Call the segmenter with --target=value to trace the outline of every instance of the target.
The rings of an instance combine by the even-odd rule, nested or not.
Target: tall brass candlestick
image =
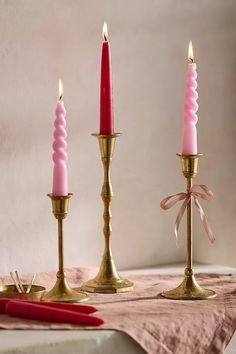
[[[110,207],[111,201],[113,194],[110,176],[110,166],[112,161],[116,138],[120,136],[120,133],[116,133],[111,135],[91,134],[99,139],[99,143],[101,156],[104,168],[104,181],[101,194],[102,199],[104,203],[104,212],[103,216],[104,220],[104,226],[103,231],[105,239],[105,245],[103,257],[99,272],[95,278],[89,281],[82,286],[82,290],[89,292],[102,293],[116,293],[132,291],[133,289],[133,283],[128,280],[120,278],[120,277],[116,269],[111,250],[111,235],[112,231],[111,224],[111,216],[112,218]]]
[[[63,221],[66,217],[68,213],[69,198],[73,195],[71,193],[66,196],[54,196],[51,194],[47,194],[51,198],[52,204],[52,210],[55,217],[58,221],[58,243],[59,265],[59,269],[57,273],[57,279],[55,284],[53,288],[43,297],[43,301],[64,302],[71,302],[69,303],[82,302],[88,300],[88,296],[84,293],[75,291],[69,286],[66,278],[66,274],[64,270],[64,258],[63,235]]]
[[[187,257],[184,280],[182,282],[178,287],[172,290],[168,291],[164,291],[161,295],[166,298],[180,300],[191,300],[210,299],[215,297],[216,293],[212,290],[202,288],[197,282],[194,275],[192,256],[193,250],[192,209],[192,200],[189,200],[187,207]],[[192,186],[192,179],[196,176],[197,172],[198,165],[198,161],[202,154],[190,155],[186,155],[178,154],[181,160],[182,172],[187,181],[187,192],[189,192]]]

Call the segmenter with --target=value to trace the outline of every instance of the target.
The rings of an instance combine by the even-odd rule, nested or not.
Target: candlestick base
[[[180,285],[176,288],[168,291],[164,291],[161,295],[166,298],[170,299],[181,300],[204,300],[211,299],[216,297],[216,293],[212,290],[206,289],[201,287],[197,282],[194,276],[193,271],[192,269],[185,268],[185,275],[184,279]]]
[[[85,283],[81,288],[81,290],[94,293],[117,293],[128,292],[133,291],[133,284],[130,280],[120,278],[117,272],[113,258],[104,256],[102,261],[98,275],[94,278]]]
[[[68,285],[65,272],[62,273],[58,272],[57,275],[57,280],[53,288],[43,297],[42,301],[55,302],[61,302],[74,303],[87,301],[89,297],[84,293],[75,291]]]

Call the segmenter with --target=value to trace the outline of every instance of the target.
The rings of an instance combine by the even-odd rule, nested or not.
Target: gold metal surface
[[[29,300],[40,301],[45,292],[45,287],[37,285],[32,285],[31,289],[29,293],[26,293],[29,284],[23,284],[23,289],[24,287],[25,292],[19,293],[16,287],[16,285],[0,285],[0,298],[12,298],[16,299]]]
[[[203,154],[189,155],[176,154],[179,156],[181,160],[181,162],[182,172],[185,178],[190,179],[188,178],[193,178],[196,176],[198,167],[198,161],[201,156],[203,156]]]
[[[164,291],[161,295],[166,298],[180,300],[199,300],[210,299],[216,297],[216,293],[212,290],[205,289],[199,286],[194,276],[193,264],[192,259],[193,242],[192,238],[193,234],[192,225],[192,200],[189,200],[187,207],[187,256],[185,272],[185,276],[183,282],[176,288],[172,290],[168,291]],[[202,154],[191,155],[187,155],[177,154],[181,160],[182,172],[187,181],[187,191],[189,191],[192,186],[192,179],[196,176],[197,172],[198,165],[198,161]]]
[[[74,291],[69,285],[66,278],[66,274],[64,271],[64,261],[63,230],[63,219],[65,219],[68,213],[69,199],[72,195],[71,193],[66,196],[54,196],[51,194],[47,194],[51,198],[52,204],[52,211],[55,217],[58,221],[58,245],[59,265],[59,269],[57,273],[57,279],[55,284],[53,288],[47,293],[43,297],[42,301],[67,302],[74,303],[79,302],[83,302],[89,299],[86,293]]]
[[[111,235],[112,231],[111,224],[111,216],[112,218],[110,207],[113,194],[110,176],[110,166],[112,161],[116,138],[120,136],[120,132],[112,135],[107,135],[93,134],[93,136],[97,137],[99,142],[101,156],[104,168],[104,181],[101,193],[101,195],[104,205],[104,211],[103,215],[104,221],[104,226],[103,231],[105,239],[105,245],[103,257],[98,274],[94,279],[90,280],[83,285],[81,289],[88,292],[105,293],[113,293],[128,292],[133,290],[133,283],[128,280],[120,278],[120,277],[116,269],[111,250]]]

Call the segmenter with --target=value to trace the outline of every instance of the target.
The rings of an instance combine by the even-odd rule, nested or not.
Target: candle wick
[[[194,62],[193,58],[190,58],[188,59],[189,63],[194,63]]]
[[[105,42],[107,42],[107,38],[105,34],[104,33],[104,38]]]
[[[60,102],[62,100],[63,96],[64,95],[60,95],[59,100]]]

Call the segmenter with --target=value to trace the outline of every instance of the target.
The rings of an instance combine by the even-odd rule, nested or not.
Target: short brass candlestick
[[[88,296],[84,293],[75,291],[69,286],[66,278],[66,274],[64,270],[64,258],[63,235],[63,221],[66,217],[68,213],[69,198],[73,195],[71,193],[66,196],[54,196],[51,194],[47,194],[51,198],[52,204],[52,210],[55,217],[58,221],[58,242],[59,264],[59,269],[57,273],[57,279],[55,284],[53,288],[43,297],[43,301],[64,302],[71,302],[69,303],[82,302],[88,300]]]
[[[104,183],[102,189],[101,196],[104,203],[104,212],[103,216],[104,220],[104,226],[103,231],[105,239],[105,247],[102,262],[100,266],[100,269],[97,275],[94,279],[90,280],[82,286],[82,290],[89,292],[100,293],[116,293],[132,291],[133,289],[133,283],[128,280],[120,278],[116,269],[111,250],[111,235],[112,231],[111,224],[111,216],[112,218],[110,207],[111,201],[113,194],[110,177],[110,167],[114,151],[116,138],[120,136],[120,133],[116,133],[111,135],[91,134],[99,139],[99,143],[101,156],[104,168]]]
[[[180,285],[176,288],[172,290],[163,292],[161,295],[166,298],[180,300],[197,300],[210,299],[216,297],[216,293],[212,290],[205,289],[200,286],[197,282],[194,276],[193,263],[192,258],[193,248],[193,244],[192,238],[193,234],[192,229],[192,200],[189,200],[187,207],[187,259],[185,271],[185,275],[184,279]],[[177,154],[181,160],[182,172],[187,181],[187,191],[189,191],[192,186],[192,179],[196,176],[197,172],[198,165],[198,161],[202,154],[191,155],[187,155]]]

